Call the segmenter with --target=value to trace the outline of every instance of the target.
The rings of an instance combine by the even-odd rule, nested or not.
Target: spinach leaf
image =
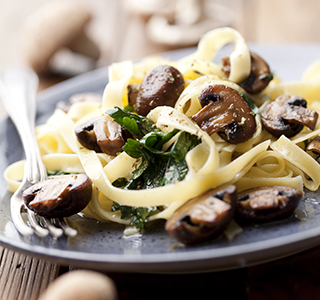
[[[158,209],[159,208],[150,206],[148,207],[133,207],[117,204],[119,203],[114,203],[112,207],[112,211],[120,211],[121,213],[121,219],[130,219],[130,225],[135,225],[138,230],[140,231],[144,228],[144,223],[149,215],[158,210]]]
[[[259,76],[259,79],[262,80],[269,80],[269,81],[273,80],[274,76],[274,74],[272,73],[268,73],[270,74],[264,74]]]
[[[150,119],[136,114],[132,112],[122,109],[118,107],[115,107],[115,108],[107,111],[106,113],[110,115],[114,120],[116,122],[126,129],[136,138],[140,138],[146,134],[150,132],[160,131],[155,127],[155,126],[154,122]]]
[[[64,175],[68,175],[71,174],[60,170],[51,171],[47,170],[47,174],[48,178],[50,176],[57,176]]]
[[[114,182],[114,186],[121,187],[127,189],[145,189],[162,186],[172,183],[178,180],[183,180],[188,171],[187,165],[185,161],[185,156],[187,152],[201,142],[197,137],[186,132],[181,132],[173,145],[166,151],[162,150],[164,144],[177,134],[180,131],[176,129],[168,133],[164,133],[160,129],[156,128],[154,122],[150,119],[122,109],[115,107],[116,108],[107,112],[115,121],[132,134],[134,138],[128,138],[126,143],[122,148],[127,154],[136,159],[141,158],[141,162],[137,169],[133,171],[133,177],[129,180],[119,179]]]
[[[200,143],[198,137],[184,131],[180,132],[176,129],[170,132],[166,133],[155,127],[154,122],[147,118],[116,107],[115,109],[107,112],[114,120],[133,135],[133,138],[128,138],[123,148],[126,153],[133,158],[140,159],[140,164],[132,173],[131,179],[119,178],[112,183],[117,187],[131,190],[138,189],[148,189],[162,186],[183,180],[188,172],[188,167],[185,159],[186,153]],[[114,203],[112,210],[120,210],[123,219],[130,218],[132,224],[136,225],[138,229],[142,227],[144,222],[148,215],[157,209],[156,207],[132,207],[124,206]],[[163,145],[179,133],[179,135],[171,147],[164,152]]]
[[[154,144],[154,148],[143,140],[138,141],[138,140],[129,139],[123,148],[123,150],[133,158],[141,158],[141,163],[133,173],[132,177],[123,188],[130,189],[145,189],[162,186],[178,181],[183,180],[188,171],[187,164],[185,160],[185,156],[189,150],[190,150],[200,142],[198,138],[195,136],[183,131],[169,150],[167,151],[158,150],[157,145],[162,144],[163,141],[159,141]]]
[[[240,95],[247,103],[251,109],[255,116],[256,115],[259,113],[259,109],[254,102],[243,93],[240,94]]]

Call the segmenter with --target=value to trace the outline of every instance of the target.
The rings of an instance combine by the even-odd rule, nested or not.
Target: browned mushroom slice
[[[169,106],[174,107],[176,102],[183,90],[185,85],[184,79],[182,74],[175,68],[171,66],[165,65],[159,65],[148,72],[145,76],[141,84],[137,95],[136,102],[135,110],[139,115],[146,116],[149,112],[149,111],[158,106]]]
[[[305,99],[295,96],[283,95],[278,97],[273,101],[267,105],[261,114],[261,118],[265,129],[275,137],[280,137],[282,134],[288,137],[292,137],[298,133],[303,129],[303,126],[306,126],[312,130],[315,128],[317,121],[318,117],[318,113],[315,111],[307,109],[307,103]]]
[[[121,127],[118,123],[114,122],[112,118],[108,116],[102,116],[93,119],[87,122],[76,127],[75,131],[77,138],[81,145],[88,149],[93,150],[97,152],[103,152],[107,154],[115,156],[122,151],[122,148],[125,142],[122,136],[122,131]]]
[[[238,202],[236,216],[236,220],[242,223],[261,223],[284,219],[292,215],[302,197],[302,192],[299,190],[291,187],[283,186],[275,186],[271,187],[262,187],[244,191],[238,194]]]
[[[91,199],[92,187],[92,183],[88,176],[84,174],[79,174],[73,175],[60,176],[40,182],[30,187],[23,192],[23,198],[26,205],[29,209],[35,212],[39,215],[54,218],[67,217],[77,213],[84,209]]]
[[[254,53],[250,51],[251,61],[251,71],[249,77],[239,84],[242,88],[248,92],[248,93],[255,94],[259,93],[266,88],[269,83],[273,78],[273,76],[268,65],[261,57]],[[222,58],[223,71],[224,71],[228,77],[230,73],[230,60],[228,56]]]
[[[180,207],[176,211],[166,223],[165,227],[168,232],[181,242],[186,244],[190,244],[202,241],[214,237],[219,236],[223,231],[231,220],[235,212],[235,208],[237,199],[237,194],[236,187],[232,185],[228,185],[214,190],[210,190],[201,195],[190,200]]]
[[[209,86],[202,91],[199,97],[199,101],[203,107],[199,112],[190,118],[197,123],[200,127],[210,135],[217,132],[221,138],[230,143],[241,143],[246,141],[252,137],[256,129],[256,121],[251,109],[244,99],[240,95],[240,94],[231,88],[223,85],[212,85],[214,86]]]
[[[320,136],[316,136],[308,145],[306,149],[306,151],[311,151],[316,154],[316,160],[319,164],[320,162]]]

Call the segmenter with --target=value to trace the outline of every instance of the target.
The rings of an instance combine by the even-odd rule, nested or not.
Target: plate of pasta
[[[0,166],[4,175],[1,184],[2,199],[0,203],[0,242],[9,247],[61,263],[113,271],[169,273],[204,272],[231,269],[265,262],[300,252],[320,243],[320,230],[319,188],[320,182],[320,120],[320,80],[319,45],[267,45],[247,44],[239,32],[230,28],[217,28],[202,36],[197,48],[184,49],[145,58],[137,62],[124,61],[72,78],[39,94],[36,134],[42,158],[49,175],[86,174],[92,184],[91,200],[84,210],[67,218],[69,224],[78,231],[77,237],[56,239],[33,236],[24,239],[16,230],[11,220],[9,205],[10,196],[18,187],[23,176],[23,151],[17,133],[10,119],[3,119],[0,131],[2,136]],[[29,208],[41,214],[39,207],[26,203]]]

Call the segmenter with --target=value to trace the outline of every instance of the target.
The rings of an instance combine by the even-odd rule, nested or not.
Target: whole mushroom
[[[307,104],[306,100],[300,97],[296,96],[283,95],[278,97],[273,101],[267,105],[261,113],[261,117],[262,123],[265,129],[274,136],[279,138],[282,134],[290,138],[300,132],[303,128],[303,126],[306,126],[312,130],[315,128],[318,118],[318,113],[315,111],[307,109]]]
[[[180,71],[175,68],[171,66],[165,65],[159,65],[148,72],[145,76],[139,88],[138,92],[136,96],[135,111],[140,115],[145,116],[154,108],[158,106],[169,106],[174,107],[176,102],[183,90],[185,86],[184,78]]]
[[[255,132],[256,128],[256,123],[254,115],[250,107],[245,100],[241,97],[239,93],[230,87],[218,84],[220,85],[210,85],[202,91],[199,97],[200,104],[203,108],[197,113],[190,118],[197,123],[200,127],[210,135],[217,132],[219,136],[228,142],[233,144],[242,143],[251,138]]]

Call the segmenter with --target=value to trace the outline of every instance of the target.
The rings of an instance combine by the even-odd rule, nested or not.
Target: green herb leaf
[[[271,81],[274,77],[274,74],[272,73],[268,73],[270,74],[264,74],[259,76],[259,79],[262,80],[267,80]]]
[[[135,137],[140,138],[149,132],[158,131],[158,130],[155,126],[153,121],[150,119],[136,114],[126,110],[124,110],[118,107],[113,108],[115,109],[109,110],[106,113],[110,115],[114,120],[116,122],[125,128]]]
[[[251,109],[254,114],[255,115],[259,113],[259,109],[253,101],[243,93],[240,94],[240,95],[247,103]]]
[[[126,105],[124,109],[130,112],[134,112],[134,107],[127,105],[127,107]]]
[[[167,142],[175,135],[180,131],[176,129],[168,133],[158,132],[151,132],[145,135],[140,141],[141,145],[145,148],[148,149],[154,153],[164,153],[161,150],[164,144]]]
[[[51,171],[47,170],[47,176],[57,176],[64,175],[68,175],[71,173],[64,172],[60,170]]]
[[[123,147],[123,151],[124,151],[129,155],[134,158],[138,158],[142,156],[143,154],[141,145],[139,141],[129,138]]]
[[[138,230],[140,231],[143,229],[146,219],[153,213],[158,210],[158,208],[154,206],[142,207],[132,207],[119,204],[115,202],[114,203],[111,209],[113,211],[120,211],[121,215],[121,219],[130,219],[130,225],[135,225]]]
[[[186,132],[181,132],[175,142],[168,151],[162,151],[157,148],[158,143],[162,144],[162,141],[153,141],[149,143],[142,139],[141,141],[129,139],[123,148],[126,153],[134,158],[141,158],[141,163],[137,169],[133,172],[133,176],[125,187],[127,189],[147,189],[161,186],[183,180],[188,171],[188,167],[185,160],[186,153],[201,142],[197,137]],[[164,139],[168,138],[165,134]]]
[[[120,188],[122,188],[126,186],[128,182],[126,178],[122,177],[120,178],[119,178],[112,183],[113,186]]]
[[[152,120],[118,108],[107,112],[118,123],[134,135],[134,139],[129,138],[122,149],[130,156],[140,160],[140,164],[132,173],[131,179],[120,178],[113,182],[114,186],[132,190],[135,189],[148,189],[162,186],[183,180],[188,172],[188,167],[185,159],[186,153],[200,143],[198,137],[184,131],[180,132],[176,129],[167,133],[162,132],[160,129],[156,128]],[[131,223],[141,227],[146,217],[154,208],[119,206],[115,205],[113,208],[121,211],[122,218],[126,219],[131,218]],[[176,140],[167,151],[163,151],[163,145],[179,133]]]

